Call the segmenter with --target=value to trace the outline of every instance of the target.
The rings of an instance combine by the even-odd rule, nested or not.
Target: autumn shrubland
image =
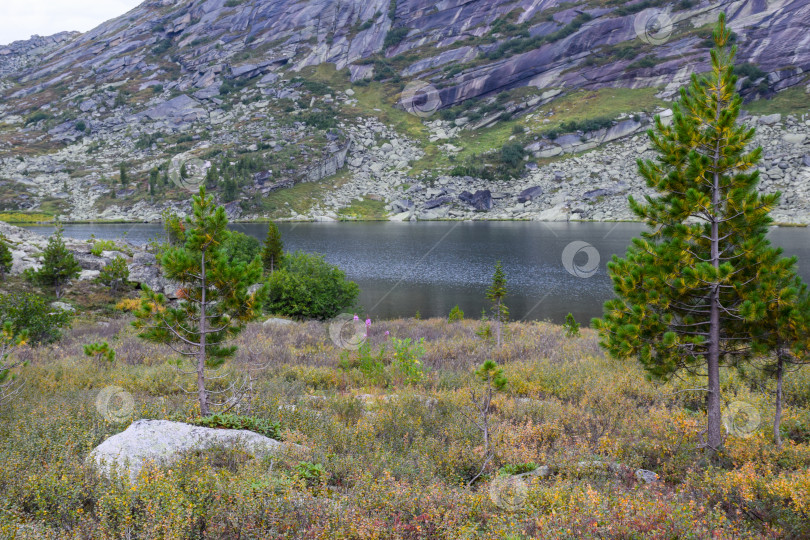
[[[238,351],[225,368],[232,378],[251,368],[254,391],[233,412],[279,426],[280,439],[305,447],[272,460],[258,461],[236,448],[193,453],[168,466],[146,468],[135,486],[126,478],[103,478],[85,460],[91,449],[138,417],[194,421],[199,411],[191,380],[176,369],[169,349],[138,339],[127,314],[109,319],[76,321],[58,342],[18,352],[29,363],[17,372],[25,387],[0,413],[0,536],[7,538],[748,538],[807,537],[810,495],[810,372],[806,367],[785,379],[784,447],[773,445],[769,423],[773,416],[772,382],[754,372],[722,371],[724,411],[734,402],[748,403],[761,418],[727,434],[722,452],[710,460],[701,448],[705,397],[697,380],[677,379],[665,384],[650,382],[637,362],[612,360],[601,351],[595,332],[583,328],[580,337],[567,337],[564,328],[545,323],[507,323],[501,347],[481,335],[482,321],[408,320],[372,321],[366,342],[357,352],[334,346],[327,323],[311,322],[280,326],[251,323],[237,340]],[[485,457],[470,395],[483,384],[473,373],[485,360],[494,360],[503,371],[507,386],[494,392],[492,407],[492,459],[470,486]],[[499,474],[529,471],[546,464],[552,472],[548,477],[525,475],[526,496],[507,508],[490,487]],[[95,405],[100,391],[114,385],[131,394],[133,407],[124,418],[112,417]],[[117,354],[111,366],[99,367],[83,353],[84,344],[106,341]],[[639,468],[657,472],[660,481],[646,485],[634,475]]]

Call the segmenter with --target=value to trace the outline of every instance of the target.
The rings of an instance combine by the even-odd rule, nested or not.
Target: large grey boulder
[[[138,476],[145,464],[152,463],[163,465],[173,462],[184,453],[195,450],[204,450],[218,447],[237,448],[247,452],[257,459],[278,454],[284,446],[281,442],[247,430],[205,428],[184,423],[161,420],[136,420],[124,431],[109,438],[92,450],[87,459],[96,465],[103,474],[108,474],[113,470],[128,474],[133,483],[137,481]]]
[[[518,202],[523,203],[534,200],[534,198],[542,196],[544,192],[543,188],[539,186],[534,186],[521,191],[518,197]]]
[[[492,203],[493,197],[490,190],[477,190],[473,195],[467,191],[462,192],[459,196],[459,199],[473,207],[477,211],[487,211],[491,210],[493,205]]]

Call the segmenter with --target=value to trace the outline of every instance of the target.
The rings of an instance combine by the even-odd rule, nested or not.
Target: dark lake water
[[[299,250],[324,254],[327,261],[341,267],[361,288],[359,314],[377,318],[408,317],[419,311],[422,317],[445,316],[457,303],[468,317],[478,317],[487,303],[483,295],[490,282],[495,262],[501,259],[506,273],[509,293],[506,300],[513,319],[547,320],[560,323],[570,311],[582,324],[602,314],[602,304],[614,294],[605,268],[612,255],[624,253],[631,239],[643,230],[644,225],[631,223],[450,222],[423,222],[415,223],[368,222],[364,223],[279,223],[286,251]],[[162,237],[163,230],[160,224],[69,224],[65,226],[65,235],[76,238],[126,239],[135,245]],[[800,271],[806,281],[810,281],[810,228],[774,228],[771,233],[771,240],[785,248],[786,254],[798,256]],[[233,224],[232,228],[263,240],[267,230],[266,224]],[[31,230],[47,235],[54,229],[49,226],[29,226]],[[578,242],[577,247],[566,249],[573,242]]]

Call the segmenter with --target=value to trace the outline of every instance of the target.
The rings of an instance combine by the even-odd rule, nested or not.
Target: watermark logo
[[[498,507],[508,511],[514,511],[518,510],[524,506],[528,495],[528,487],[526,483],[520,476],[512,475],[501,475],[493,479],[489,486],[489,493],[491,501]]]
[[[115,423],[123,422],[131,418],[134,408],[134,400],[132,395],[123,388],[116,386],[108,386],[103,388],[96,398],[95,403],[96,409],[107,421]]]
[[[761,422],[761,416],[758,409],[749,403],[740,401],[730,403],[723,415],[723,422],[728,433],[737,437],[744,438],[750,437],[757,429]]]
[[[407,84],[400,96],[399,103],[406,112],[421,117],[428,117],[435,113],[441,105],[441,99],[438,90],[433,86],[422,81],[413,81]]]
[[[637,37],[646,43],[653,45],[660,45],[666,42],[672,34],[673,30],[673,24],[671,19],[665,11],[658,9],[649,9],[639,12],[634,19],[634,29]]]
[[[345,314],[339,315],[329,323],[329,334],[331,339],[335,345],[341,348],[349,350],[358,350],[362,344],[366,339],[366,324],[355,315]]]
[[[598,270],[600,262],[600,256],[598,250],[589,243],[582,241],[573,241],[564,248],[562,255],[562,263],[567,272],[576,277],[585,278],[589,278],[595,274]],[[588,258],[583,263],[577,262],[578,255],[582,254]]]
[[[208,162],[186,154],[180,154],[173,157],[170,162],[169,171],[169,178],[175,185],[181,188],[192,192],[196,192],[205,180],[206,173],[210,165]]]

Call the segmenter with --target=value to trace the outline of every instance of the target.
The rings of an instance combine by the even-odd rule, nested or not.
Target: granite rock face
[[[452,158],[468,130],[493,126],[505,115],[529,117],[557,96],[580,89],[657,87],[664,98],[672,97],[693,72],[707,70],[704,28],[724,10],[737,37],[738,63],[753,62],[761,71],[739,81],[746,100],[790,88],[810,88],[810,42],[805,38],[810,16],[806,0],[732,0],[662,3],[659,7],[640,9],[640,3],[607,7],[556,0],[474,0],[433,2],[422,0],[246,0],[236,3],[222,0],[150,0],[86,33],[65,33],[0,45],[0,181],[15,191],[14,210],[37,211],[45,201],[57,202],[64,220],[159,221],[162,212],[189,213],[189,198],[142,196],[151,169],[165,165],[175,148],[187,149],[196,157],[215,156],[222,148],[277,153],[294,148],[302,150],[286,162],[259,172],[228,205],[228,217],[246,219],[269,217],[247,203],[299,182],[320,180],[346,168],[351,180],[334,184],[306,215],[291,209],[286,219],[334,220],[353,201],[374,194],[384,197],[388,211],[402,219],[623,219],[629,217],[624,195],[642,191],[633,161],[650,153],[639,140],[652,121],[643,111],[624,115],[602,129],[525,140],[527,154],[537,159],[579,154],[551,170],[531,162],[507,196],[495,196],[502,188],[477,178],[444,178],[446,193],[432,194],[407,172],[412,163],[425,155],[424,143],[407,138],[369,113],[320,131],[300,120],[310,112],[358,106],[357,89],[336,87],[316,95],[303,89],[297,78],[303,69],[328,63],[349,73],[351,80],[401,77],[404,86],[421,80],[432,112],[482,97],[476,103],[500,103],[504,109],[446,121],[438,115],[423,119],[431,141]],[[786,123],[778,114],[758,118],[765,138],[784,137],[772,147],[784,155],[765,164],[769,188],[783,186],[786,194],[781,220],[807,222],[807,126],[803,117]],[[638,30],[655,17],[673,25],[656,44],[645,43]],[[114,182],[120,162],[130,162],[135,182],[120,187]],[[538,89],[527,97],[498,101],[502,91],[528,86]],[[15,269],[35,264],[27,252],[15,251]],[[542,190],[532,197],[514,195],[533,186]],[[295,118],[281,114],[281,102],[291,104]],[[603,197],[584,196],[597,189],[607,190]],[[88,259],[87,277],[98,263]],[[672,111],[661,110],[662,120],[669,121]],[[611,152],[587,155],[609,146]],[[458,199],[466,191],[471,200]]]
[[[442,78],[441,106],[520,86],[580,88],[659,86],[686,80],[691,72],[705,70],[706,51],[697,35],[669,40],[667,31],[652,52],[655,62],[651,67],[635,67],[632,57],[606,63],[597,61],[600,48],[639,42],[638,26],[661,12],[672,25],[694,29],[715,20],[719,12],[724,11],[739,39],[738,62],[753,62],[767,73],[767,83],[775,90],[799,84],[810,67],[810,46],[804,37],[810,16],[805,0],[786,0],[776,3],[728,0],[686,8],[676,3],[623,15],[614,8],[576,7],[560,11],[564,0],[541,2],[530,0],[477,0],[437,3],[427,0],[397,0],[392,21],[387,0],[248,0],[231,7],[221,0],[195,0],[188,2],[148,1],[84,34],[68,33],[0,46],[0,75],[12,74],[24,84],[8,97],[20,97],[85,76],[98,85],[133,78],[145,84],[163,83],[179,91],[206,88],[225,79],[252,78],[283,68],[296,69],[331,62],[338,69],[350,67],[354,79],[369,76],[367,59],[376,53],[391,57],[426,46],[437,50],[413,62],[400,73],[405,77]],[[494,22],[510,14],[516,24],[528,23],[531,38],[546,38],[499,56],[490,55],[505,40],[521,37],[492,30]],[[444,76],[439,69],[450,64],[461,65],[475,59],[485,62],[475,68]],[[269,47],[260,61],[240,62],[240,53],[261,47]],[[157,59],[175,62],[178,72],[172,79],[160,75]],[[406,34],[396,45],[385,47],[385,37],[392,29]],[[495,43],[473,45],[464,44],[469,40],[491,34]],[[677,85],[664,91],[673,94]]]

